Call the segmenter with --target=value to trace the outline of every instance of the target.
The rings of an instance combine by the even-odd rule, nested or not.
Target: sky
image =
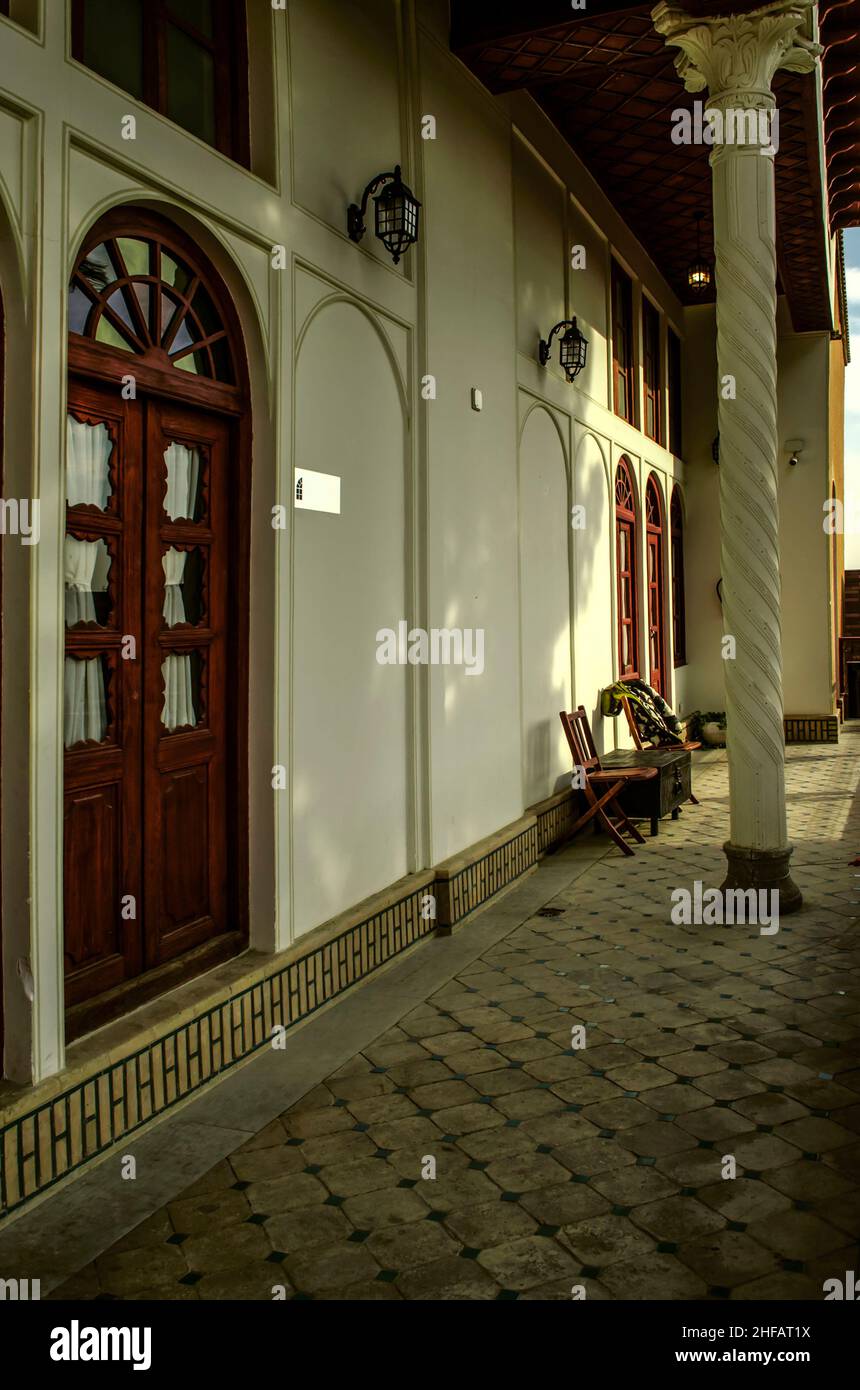
[[[860,227],[845,232],[845,252],[851,360],[846,372],[845,391],[845,497],[846,508],[845,569],[860,569],[860,530],[853,535],[849,526],[855,514],[860,519]]]

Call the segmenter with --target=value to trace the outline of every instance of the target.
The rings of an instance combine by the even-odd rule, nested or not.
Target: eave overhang
[[[572,12],[569,0],[452,0],[451,48],[493,94],[528,90],[586,165],[684,304],[701,303],[703,295],[690,292],[685,275],[696,244],[695,214],[702,213],[702,245],[709,255],[712,247],[711,182],[708,145],[671,143],[672,113],[703,99],[685,91],[674,65],[675,52],[653,28],[650,4],[630,4],[622,0],[589,0],[585,9]],[[780,288],[786,294],[795,331],[833,331],[834,315],[830,233],[860,220],[860,0],[819,0],[821,78],[780,71],[773,84],[780,112],[779,147],[776,159],[777,247]],[[743,13],[761,7],[761,0],[685,0],[678,3],[691,14]]]

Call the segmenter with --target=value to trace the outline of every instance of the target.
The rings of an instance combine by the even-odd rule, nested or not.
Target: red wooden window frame
[[[645,501],[645,529],[648,552],[646,608],[648,631],[649,682],[662,695],[667,695],[666,664],[666,637],[664,613],[665,558],[663,510],[661,492],[655,475],[651,473],[646,484]]]
[[[613,259],[611,277],[613,376],[613,402],[615,413],[631,423],[635,423],[633,330],[632,297],[632,280]]]
[[[675,331],[668,327],[667,332],[668,417],[668,443],[670,451],[676,456],[680,456],[682,451],[682,425],[683,421],[682,402],[681,353],[681,342]]]
[[[670,508],[670,523],[672,579],[673,666],[677,668],[685,665],[687,661],[686,648],[685,579],[684,568],[684,520],[680,491],[676,486],[672,493]]]
[[[638,676],[639,671],[638,592],[638,562],[636,497],[632,472],[627,458],[622,458],[617,467],[615,479],[616,586],[617,602],[619,677]],[[625,633],[627,634],[627,649],[630,659],[624,663]],[[629,559],[628,568],[623,568],[622,557],[625,551]]]
[[[173,26],[198,47],[210,54],[213,64],[215,127],[214,148],[247,167],[250,162],[248,95],[247,26],[244,0],[213,0],[213,38],[209,37],[175,12],[169,0],[142,0],[143,10],[141,66],[142,70],[142,102],[168,118],[168,26]],[[85,21],[87,0],[72,0],[72,54],[75,59],[89,67],[85,51]]]
[[[662,375],[660,345],[660,315],[656,307],[647,300],[643,300],[643,365],[644,387],[644,429],[646,434],[656,442],[662,442]]]

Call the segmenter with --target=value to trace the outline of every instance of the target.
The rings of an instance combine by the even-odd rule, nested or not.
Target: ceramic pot
[[[715,722],[709,722],[702,726],[701,736],[702,742],[710,746],[725,746],[726,742],[726,729],[721,727]]]

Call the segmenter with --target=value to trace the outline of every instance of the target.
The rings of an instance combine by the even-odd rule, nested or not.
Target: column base
[[[727,875],[721,886],[721,892],[731,889],[759,889],[779,891],[779,916],[787,915],[800,909],[803,903],[801,891],[794,882],[789,871],[789,861],[794,847],[778,850],[763,850],[741,847],[726,841],[723,847],[727,860]]]

